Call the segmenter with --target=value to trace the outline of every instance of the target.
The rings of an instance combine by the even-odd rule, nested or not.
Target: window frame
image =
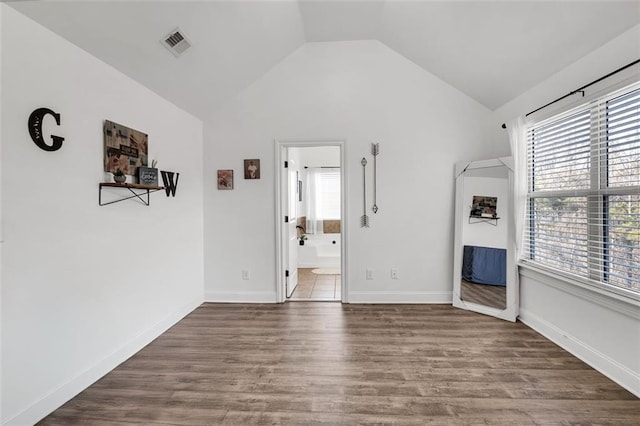
[[[322,182],[320,186],[321,190],[317,192],[316,196],[321,198],[320,206],[322,211],[317,212],[319,220],[340,220],[341,202],[340,196],[341,180],[340,168],[324,167],[319,170],[319,180]],[[336,201],[335,205],[329,206],[326,199],[331,193],[333,193]]]
[[[526,217],[523,230],[525,236],[531,236],[531,242],[524,244],[517,265],[548,275],[554,276],[566,283],[576,284],[581,287],[591,289],[601,294],[608,294],[627,301],[631,298],[636,306],[640,300],[640,292],[605,282],[607,271],[607,253],[609,218],[608,200],[610,196],[623,195],[640,195],[640,185],[609,187],[608,182],[609,163],[607,154],[602,152],[608,148],[601,135],[607,133],[599,128],[602,117],[606,116],[606,107],[608,101],[640,89],[640,81],[634,80],[630,85],[628,81],[619,87],[595,94],[582,102],[555,112],[542,119],[528,121],[526,125],[527,134],[533,129],[574,114],[585,109],[590,111],[590,138],[589,142],[590,152],[589,188],[571,189],[557,189],[538,192],[534,190],[535,178],[533,174],[534,170],[527,153],[527,174]],[[587,272],[585,276],[542,263],[531,258],[535,245],[532,229],[535,223],[534,212],[534,203],[536,198],[549,199],[556,197],[587,197],[586,213],[587,225]],[[531,146],[527,135],[526,153],[530,152]],[[592,206],[597,206],[595,213]]]

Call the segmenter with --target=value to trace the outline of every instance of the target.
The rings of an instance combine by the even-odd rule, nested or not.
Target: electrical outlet
[[[245,280],[249,280],[250,278],[250,272],[249,270],[243,269],[242,272],[242,279]]]
[[[390,275],[391,273],[391,279],[397,280],[398,278],[398,269],[396,268],[391,268]]]
[[[366,279],[369,280],[373,280],[374,278],[374,270],[370,269],[366,269]]]

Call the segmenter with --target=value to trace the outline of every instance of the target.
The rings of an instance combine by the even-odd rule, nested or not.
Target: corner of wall
[[[203,216],[203,126],[202,122],[113,68],[5,4],[0,4],[0,91],[0,237],[2,349],[1,354],[2,424],[33,424],[139,350],[202,303],[204,299]],[[98,206],[98,182],[104,179],[102,122],[109,118],[150,134],[152,159],[159,155],[162,169],[182,172],[174,198],[158,191],[149,207],[132,200],[108,206]],[[63,147],[54,153],[42,151],[31,142],[25,123],[32,109],[43,104],[61,112],[60,134],[66,138]],[[53,191],[44,183],[59,178],[67,179]],[[3,223],[12,223],[2,234]]]
[[[4,135],[3,130],[3,118],[2,100],[4,99],[2,95],[3,91],[2,66],[2,40],[4,39],[2,23],[5,5],[0,2],[0,425],[3,418],[2,413],[2,359],[2,316],[2,270],[3,256],[2,252],[3,246],[3,240],[4,236],[3,231],[4,223],[2,219],[3,204],[2,181],[3,166],[2,165],[2,156]]]
[[[518,319],[523,323],[581,360],[640,398],[640,375],[621,363],[612,358],[596,348],[586,343],[578,337],[559,327],[525,308],[521,308]]]
[[[79,374],[33,403],[26,409],[11,419],[3,420],[3,425],[10,426],[18,426],[28,424],[34,424],[78,394],[146,346],[202,304],[202,299],[197,298],[170,313],[151,327],[143,331],[128,341],[88,369]]]
[[[628,336],[621,336],[618,329],[637,329],[638,319],[618,315],[616,309],[605,306],[595,311],[588,300],[579,294],[564,291],[562,303],[552,296],[553,289],[537,277],[531,278],[521,267],[520,278],[521,297],[520,319],[524,323],[640,397],[640,374],[633,358],[638,359],[638,347],[624,351],[616,350],[628,340]],[[508,146],[507,132],[499,126],[504,122],[525,114],[575,89],[636,60],[640,43],[640,25],[636,25],[607,43],[566,67],[494,111],[487,129],[489,136],[495,138],[498,144]],[[592,87],[586,95],[593,96],[607,87],[621,84],[634,74],[638,76],[637,66],[635,71],[629,70],[615,75]],[[569,108],[584,99],[569,98],[540,112],[540,117]],[[605,337],[594,335],[593,331],[608,323],[612,331]],[[560,278],[549,278],[555,284]]]

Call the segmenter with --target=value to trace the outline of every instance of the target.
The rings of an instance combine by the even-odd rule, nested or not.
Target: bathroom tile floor
[[[291,301],[341,301],[341,283],[340,274],[332,275],[319,275],[311,272],[313,268],[298,268],[298,283],[292,295],[288,300]]]

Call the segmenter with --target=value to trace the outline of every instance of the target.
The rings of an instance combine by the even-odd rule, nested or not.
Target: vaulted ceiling
[[[444,81],[491,109],[499,107],[640,22],[640,1],[289,1],[251,1],[30,1],[8,2],[11,6],[181,107],[204,120],[222,103],[249,85],[306,42],[325,42],[355,40],[378,40]],[[158,41],[177,26],[190,38],[194,46],[177,59]]]

